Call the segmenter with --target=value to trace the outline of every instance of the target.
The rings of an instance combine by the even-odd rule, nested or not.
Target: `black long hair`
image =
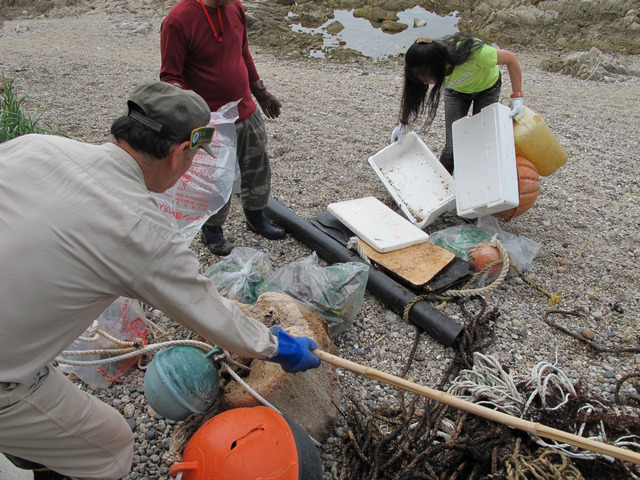
[[[483,42],[474,37],[459,32],[440,41],[433,41],[425,36],[417,40],[410,46],[405,55],[405,62],[404,83],[399,120],[403,125],[415,120],[426,111],[425,127],[429,126],[435,117],[437,110],[445,77],[451,73],[453,68],[466,62],[476,51],[482,47]],[[435,83],[429,93],[429,87],[420,78],[431,78]]]

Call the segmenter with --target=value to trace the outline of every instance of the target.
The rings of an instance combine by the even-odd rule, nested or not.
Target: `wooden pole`
[[[538,436],[569,444],[587,450],[637,464],[640,464],[640,454],[632,451],[586,438],[537,423],[532,422],[463,400],[445,392],[425,387],[393,375],[382,372],[373,368],[364,366],[317,349],[312,352],[322,360],[335,366],[364,375],[372,379],[377,380],[410,392],[432,399],[436,401],[482,417]]]

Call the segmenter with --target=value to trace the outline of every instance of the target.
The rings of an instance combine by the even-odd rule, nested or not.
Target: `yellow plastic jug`
[[[564,164],[568,157],[566,152],[552,132],[542,117],[527,107],[523,105],[523,114],[515,116],[513,126],[516,153],[521,155],[530,161],[536,168],[539,174],[543,176],[549,176]]]

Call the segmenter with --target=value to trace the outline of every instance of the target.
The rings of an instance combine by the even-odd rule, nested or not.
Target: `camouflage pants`
[[[237,157],[240,173],[240,197],[243,208],[253,211],[264,209],[267,205],[270,193],[271,173],[269,158],[266,150],[267,144],[267,135],[260,110],[259,107],[249,119],[236,125],[237,143]],[[221,226],[225,221],[230,209],[231,199],[215,214],[208,219],[206,224],[212,226]]]

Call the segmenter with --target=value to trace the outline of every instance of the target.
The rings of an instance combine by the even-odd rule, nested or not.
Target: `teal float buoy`
[[[204,413],[214,402],[217,396],[219,388],[219,377],[213,357],[221,353],[221,349],[214,349],[207,354],[197,348],[186,346],[175,346],[157,352],[147,369],[144,379],[144,389],[146,400],[155,412],[168,419],[180,421],[195,413]]]

